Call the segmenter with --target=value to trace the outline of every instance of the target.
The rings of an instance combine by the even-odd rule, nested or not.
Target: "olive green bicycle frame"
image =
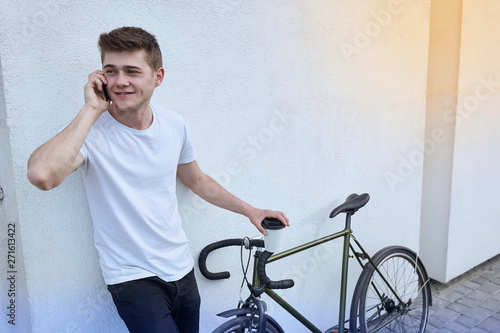
[[[381,273],[374,263],[371,258],[353,235],[350,226],[350,217],[349,213],[346,218],[346,225],[344,230],[309,242],[281,252],[272,255],[266,262],[269,263],[276,261],[319,245],[343,237],[344,239],[342,261],[342,267],[340,293],[339,318],[338,333],[344,333],[345,329],[345,318],[347,287],[349,251],[350,248],[362,268],[364,266],[360,258],[365,259],[371,264],[391,291],[396,297],[401,305],[403,303],[399,296]],[[314,325],[298,311],[271,289],[266,289],[265,293],[312,332],[317,333],[324,333]],[[261,286],[257,276],[257,269],[258,257],[254,262],[253,286]],[[351,242],[351,238],[355,242],[360,251],[356,252]]]

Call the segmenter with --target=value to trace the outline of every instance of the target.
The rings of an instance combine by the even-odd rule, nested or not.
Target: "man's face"
[[[127,51],[121,52],[109,52],[105,53],[103,61],[103,71],[107,81],[107,87],[108,93],[114,105],[114,110],[123,112],[134,111],[147,108],[155,88],[160,85],[163,79],[164,72],[162,68],[155,71],[149,65],[146,60],[146,52],[142,50],[131,52]]]

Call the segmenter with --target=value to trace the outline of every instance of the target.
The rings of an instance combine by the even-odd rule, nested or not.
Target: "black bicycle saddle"
[[[347,213],[352,215],[359,209],[363,207],[368,202],[370,198],[369,194],[365,193],[360,195],[353,193],[346,198],[345,202],[334,209],[330,214],[330,218],[334,217],[341,213]]]

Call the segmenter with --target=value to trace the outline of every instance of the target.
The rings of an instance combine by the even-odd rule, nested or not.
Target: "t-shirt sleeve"
[[[184,138],[180,153],[179,160],[178,164],[186,164],[192,162],[197,159],[196,158],[196,153],[190,137],[189,132],[185,123],[183,123],[183,128]]]
[[[80,153],[83,155],[84,161],[80,167],[83,165],[84,165],[88,158],[88,149],[85,143],[85,141],[80,149]]]

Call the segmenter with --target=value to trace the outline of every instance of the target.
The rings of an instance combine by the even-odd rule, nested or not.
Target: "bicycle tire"
[[[397,299],[372,265],[367,264],[358,281],[352,303],[354,308],[351,309],[350,332],[370,333],[374,332],[421,333],[425,332],[428,320],[429,307],[432,303],[430,286],[424,266],[413,251],[401,246],[391,246],[381,250],[371,259],[388,282],[404,303],[404,305],[398,303]],[[356,322],[359,317],[359,328]],[[355,315],[359,309],[359,316]]]
[[[231,319],[221,325],[215,329],[212,333],[243,333],[258,332],[258,326],[256,323],[252,326],[252,318],[249,316],[240,316]],[[279,325],[268,319],[266,321],[266,333],[284,333],[284,332]]]

